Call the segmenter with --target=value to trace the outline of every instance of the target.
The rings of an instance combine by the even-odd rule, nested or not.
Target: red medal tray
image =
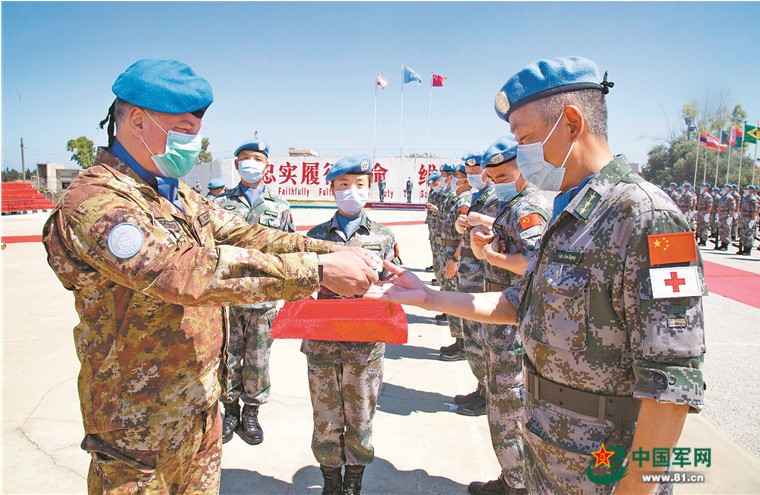
[[[272,324],[270,336],[274,339],[297,339],[360,342],[380,342],[400,344],[406,343],[408,338],[408,323],[403,309],[399,304],[363,299],[325,299],[317,300],[309,298],[300,301],[286,303],[278,313]]]

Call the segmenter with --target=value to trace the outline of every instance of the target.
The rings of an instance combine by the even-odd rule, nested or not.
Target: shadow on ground
[[[467,493],[466,486],[441,476],[432,476],[422,469],[417,469],[410,471],[400,471],[391,463],[385,459],[375,458],[374,462],[367,466],[363,480],[362,495],[461,495]],[[315,465],[302,467],[294,474],[292,484],[257,472],[239,469],[222,469],[220,495],[228,495],[248,494],[255,495],[289,495],[298,494],[319,495],[322,490],[322,477],[319,467]]]
[[[404,344],[386,344],[385,359],[397,360],[402,359],[414,359],[435,360],[439,359],[440,352],[438,349],[434,349]]]
[[[414,412],[430,413],[443,412],[451,412],[456,410],[451,397],[434,392],[416,390],[390,383],[384,383],[382,387],[380,396],[378,402],[377,410],[381,412],[407,416]]]

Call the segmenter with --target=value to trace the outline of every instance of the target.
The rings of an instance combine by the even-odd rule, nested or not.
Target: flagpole
[[[693,184],[692,182],[693,187],[696,187],[697,175],[699,156],[700,134],[702,134],[698,132],[697,134],[697,138],[696,159],[695,164],[694,175]]]
[[[757,157],[758,145],[757,140],[756,138],[755,145],[755,151],[753,164],[752,171],[752,184],[755,184],[755,169],[757,165]],[[758,126],[760,126],[760,122],[758,122]]]
[[[705,151],[705,158],[704,160],[705,164],[703,168],[703,181],[701,182],[705,183],[706,181],[706,175],[709,163],[708,160],[708,148],[706,148]]]
[[[731,136],[729,131],[727,142],[728,143],[727,147],[728,157],[727,166],[726,179],[726,183],[729,183],[729,173],[730,169],[731,153]]]
[[[404,88],[405,84],[404,79],[404,65],[402,62],[402,66],[401,99],[401,126],[400,149],[400,155],[399,153],[401,169],[403,169],[402,161],[403,159],[403,130],[404,98]]]
[[[716,158],[716,162],[715,179],[715,185],[717,188],[718,181],[719,163],[720,153],[720,149],[717,150]],[[720,141],[718,141],[718,142],[720,146]]]
[[[373,168],[374,166],[376,154],[376,139],[377,117],[377,88],[378,84],[377,77],[377,72],[375,79],[374,100],[374,114],[373,137],[373,146],[372,163]]]
[[[427,151],[428,165],[430,164],[431,148],[431,138],[432,116],[432,102],[433,74],[431,71],[431,81],[429,91],[430,95],[429,96],[429,118],[428,141],[428,149]]]
[[[744,143],[746,128],[746,121],[744,121],[743,126],[742,138],[742,142],[740,148],[740,160],[739,171],[738,186],[741,191],[742,183],[741,185],[742,179],[741,175],[743,159],[744,151]]]

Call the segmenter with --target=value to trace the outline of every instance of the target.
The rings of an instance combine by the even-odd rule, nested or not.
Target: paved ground
[[[3,252],[3,454],[2,493],[84,493],[89,458],[78,446],[83,434],[76,390],[77,363],[71,334],[76,321],[72,295],[63,289],[45,262],[45,251],[39,243],[9,244]],[[476,384],[465,362],[448,363],[437,360],[437,347],[451,342],[447,328],[434,325],[431,313],[408,307],[409,341],[406,345],[388,346],[385,363],[385,381],[375,422],[376,462],[366,469],[364,494],[465,494],[469,481],[492,479],[499,469],[490,445],[485,417],[469,418],[454,414],[451,396],[471,391]],[[677,486],[676,493],[723,494],[760,493],[760,376],[756,363],[760,362],[759,309],[715,294],[705,299],[708,355],[704,369],[709,386],[705,412],[688,418],[680,446],[712,449],[712,466],[700,470],[707,483]],[[311,416],[304,357],[298,350],[299,341],[275,341],[271,360],[273,389],[271,402],[260,409],[266,442],[253,448],[238,438],[224,446],[222,494],[320,494],[321,475],[310,451]],[[393,225],[406,266],[419,270],[431,261],[424,225]],[[3,236],[39,234],[46,215],[2,216]],[[760,277],[760,258],[755,254],[750,258],[703,251],[705,259],[755,273]],[[422,212],[376,211],[370,216],[384,223],[403,223],[423,220]],[[313,225],[329,218],[331,210],[297,209],[294,214],[297,225]],[[430,274],[418,270],[420,276],[429,280]]]

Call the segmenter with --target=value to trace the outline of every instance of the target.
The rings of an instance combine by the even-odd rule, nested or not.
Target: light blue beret
[[[173,114],[193,113],[200,118],[213,101],[213,95],[211,87],[207,80],[199,76],[187,65],[175,60],[141,59],[133,64],[117,78],[112,87],[113,92],[118,98],[136,106],[158,112]]]
[[[682,187],[687,187],[685,186],[691,187],[691,184],[688,182],[684,182],[682,185]]]
[[[509,134],[499,139],[489,146],[484,153],[481,165],[481,169],[500,165],[516,158],[518,145],[513,135]]]
[[[225,182],[221,179],[216,178],[211,180],[210,180],[207,185],[208,189],[217,189],[223,187],[225,187]]]
[[[441,167],[441,172],[445,172],[454,173],[456,172],[456,168],[454,165],[448,164],[443,164]]]
[[[352,156],[344,157],[340,159],[333,164],[325,178],[328,181],[332,181],[346,174],[362,174],[371,175],[371,166],[370,168],[371,157],[364,155],[354,155]]]
[[[234,155],[237,157],[241,151],[246,150],[250,150],[262,153],[268,157],[269,153],[268,145],[265,141],[254,140],[242,144],[235,150]]]
[[[669,186],[677,187],[677,183],[673,182],[669,183]]]
[[[750,189],[754,191],[757,191],[757,187],[754,185],[749,185],[744,189]]]
[[[495,109],[498,116],[508,122],[512,111],[530,102],[549,96],[565,92],[589,89],[597,89],[607,94],[614,83],[607,82],[607,72],[603,79],[595,62],[582,57],[573,56],[539,60],[525,67],[509,78],[494,100]]]
[[[464,162],[466,166],[475,166],[480,165],[482,158],[482,153],[478,151],[472,151],[467,153],[461,157],[462,161]]]
[[[702,186],[704,187],[711,188],[711,184],[709,183],[704,182]]]
[[[430,184],[435,181],[440,179],[441,175],[440,172],[436,171],[433,171],[429,176],[427,183]]]
[[[461,173],[466,175],[467,173],[466,169],[464,164],[463,163],[456,166],[456,172],[454,173]]]

